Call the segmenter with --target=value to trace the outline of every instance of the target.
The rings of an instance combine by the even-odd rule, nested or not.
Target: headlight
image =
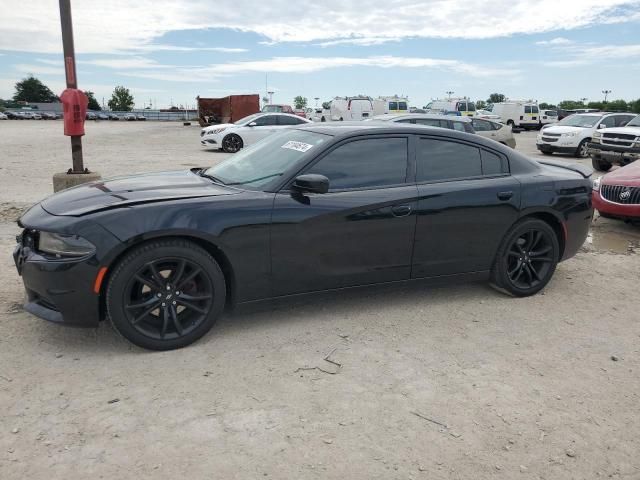
[[[592,189],[595,191],[600,191],[601,177],[598,177],[593,180]]]
[[[563,133],[562,136],[569,137],[574,137],[578,135],[578,132],[570,132],[568,133]]]
[[[592,136],[592,138],[598,138],[602,136],[602,133],[599,131],[595,131]]]
[[[56,256],[57,258],[66,257],[79,257],[91,254],[95,251],[95,246],[83,238],[76,235],[68,235],[46,232],[39,232],[37,246],[37,250],[44,253]]]

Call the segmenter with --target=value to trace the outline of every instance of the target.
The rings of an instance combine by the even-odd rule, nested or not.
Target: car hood
[[[219,124],[211,125],[207,127],[204,127],[203,130],[208,133],[215,130],[220,129],[225,129],[233,127],[237,127],[238,126],[232,123],[226,123],[224,124]]]
[[[603,134],[606,133],[625,134],[634,135],[640,136],[640,127],[630,126],[632,127],[618,127],[608,128],[602,131]]]
[[[540,133],[549,133],[560,134],[578,132],[586,132],[590,130],[590,128],[586,128],[569,126],[561,126],[557,125],[542,129]]]
[[[640,186],[640,161],[636,161],[625,166],[607,173],[602,179],[603,184],[617,185]]]
[[[79,216],[97,211],[143,203],[180,199],[235,194],[241,191],[214,183],[209,179],[200,176],[189,170],[162,172],[115,178],[103,181],[93,182],[64,190],[49,197],[41,202],[42,208],[53,215]]]

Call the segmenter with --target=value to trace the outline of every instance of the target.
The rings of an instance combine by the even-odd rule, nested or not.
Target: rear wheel
[[[150,242],[135,249],[117,264],[108,284],[106,299],[107,312],[112,324],[117,331],[132,343],[143,348],[158,350],[168,350],[184,347],[196,341],[210,330],[223,309],[226,295],[225,279],[219,266],[210,254],[197,245],[185,240],[174,239]]]
[[[592,160],[592,165],[595,170],[600,171],[608,171],[612,168],[612,164],[599,158],[593,157]]]
[[[223,138],[222,143],[222,148],[224,152],[229,153],[235,153],[239,151],[239,150],[243,148],[243,142],[240,136],[236,134],[229,134]]]
[[[559,257],[559,244],[555,232],[546,222],[533,218],[529,218],[516,223],[506,235],[497,253],[491,273],[492,284],[502,290],[514,296],[521,297],[532,295],[543,289],[551,278],[555,270]]]

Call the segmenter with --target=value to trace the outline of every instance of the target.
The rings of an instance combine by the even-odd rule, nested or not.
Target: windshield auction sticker
[[[294,150],[302,152],[306,152],[313,147],[313,145],[301,142],[293,141],[289,141],[284,144],[280,147],[282,148]]]

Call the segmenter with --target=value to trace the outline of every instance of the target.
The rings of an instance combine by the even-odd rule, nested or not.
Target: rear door
[[[404,135],[358,137],[339,144],[316,160],[300,173],[314,173],[326,176],[330,182],[330,191],[324,194],[301,194],[290,191],[287,186],[276,195],[273,208],[271,246],[272,256],[273,292],[275,296],[344,287],[409,279],[416,221],[417,191],[413,178],[413,163],[409,161],[409,137]]]
[[[520,202],[520,183],[509,175],[508,159],[500,153],[473,143],[434,136],[421,136],[417,139],[416,152],[416,178],[419,197],[412,277],[417,278],[483,271],[489,270],[498,247],[507,230],[517,220]]]

